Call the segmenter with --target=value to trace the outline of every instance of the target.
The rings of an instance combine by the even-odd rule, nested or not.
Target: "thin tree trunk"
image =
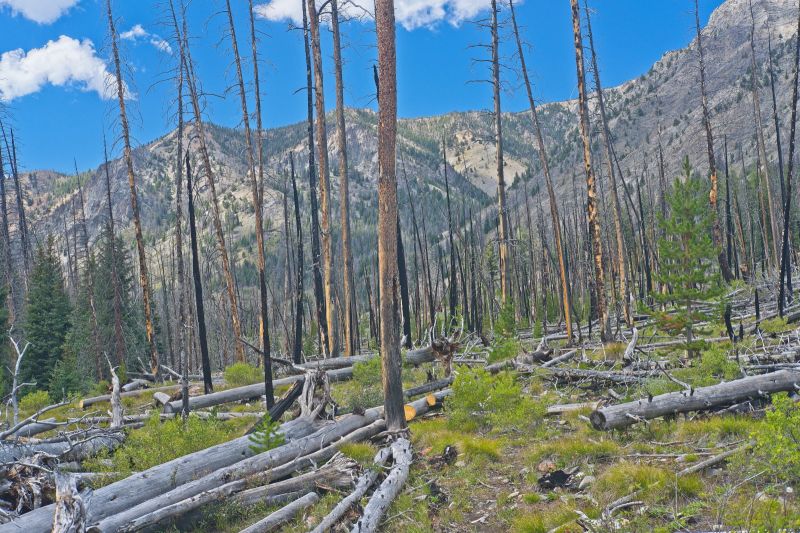
[[[134,227],[139,263],[139,279],[142,292],[146,335],[149,349],[151,372],[156,376],[160,375],[159,357],[156,343],[151,304],[152,296],[148,278],[147,260],[140,216],[133,161],[125,99],[125,92],[126,88],[122,78],[122,70],[117,41],[117,37],[111,4],[111,0],[106,0],[107,14],[115,71],[121,126],[124,145],[124,158],[127,170]]]
[[[304,286],[304,262],[303,239],[298,190],[297,189],[295,173],[293,153],[290,153],[291,175],[293,195],[295,221],[297,241],[296,239],[297,255],[295,293],[295,321],[294,334],[293,361],[297,364],[302,362],[303,313]]]
[[[319,25],[319,15],[315,5],[315,0],[307,0],[309,25],[314,72],[314,84],[316,108],[316,127],[318,159],[320,178],[320,211],[321,215],[320,228],[322,239],[322,261],[323,265],[325,308],[328,344],[326,348],[327,354],[331,357],[337,356],[339,351],[335,318],[335,307],[333,299],[333,258],[330,216],[331,199],[329,163],[324,94],[324,82]]]
[[[786,292],[785,280],[791,286],[791,271],[789,267],[789,236],[791,212],[792,182],[794,167],[798,94],[798,83],[800,76],[800,34],[797,34],[795,46],[793,87],[792,96],[792,108],[790,128],[788,168],[786,182],[786,200],[784,210],[782,241],[781,266],[778,303],[779,313],[783,317]],[[799,6],[797,27],[800,33],[800,9]]]
[[[498,17],[497,0],[491,0],[492,69],[494,112],[494,121],[495,135],[498,206],[498,221],[499,264],[501,289],[503,305],[507,304],[511,298],[508,231],[508,219],[506,211],[506,190],[504,172],[504,164],[502,140],[502,128],[500,88]]]
[[[226,0],[226,4],[232,48],[234,55],[240,99],[247,151],[251,190],[255,221],[257,263],[259,282],[259,328],[261,347],[264,365],[264,379],[266,395],[266,408],[270,409],[274,404],[274,393],[272,383],[272,366],[270,345],[268,308],[266,277],[265,248],[263,230],[263,215],[259,177],[257,173],[255,150],[250,125],[250,116],[248,110],[246,93],[235,27],[230,0]],[[259,155],[258,171],[263,175],[263,157]],[[257,149],[260,155],[263,150],[259,129],[258,145]],[[240,335],[236,340],[237,348],[241,348]],[[257,57],[254,57],[254,63],[257,64]]]
[[[616,175],[614,171],[613,158],[611,148],[611,139],[600,75],[594,43],[589,10],[587,1],[583,0],[586,14],[587,32],[591,54],[592,69],[594,74],[597,100],[601,119],[601,136],[606,156],[610,181],[612,211],[615,232],[617,253],[617,266],[619,274],[619,300],[622,306],[623,314],[626,323],[629,327],[633,325],[629,301],[629,294],[625,256],[625,248],[620,210],[620,205]]]
[[[9,318],[13,323],[19,315],[18,303],[15,297],[17,290],[15,286],[13,273],[14,271],[12,255],[12,245],[10,235],[8,217],[8,212],[5,186],[6,182],[2,153],[0,149],[0,220],[4,246],[5,278],[5,282],[9,290],[8,299],[9,297],[11,315]]]
[[[192,189],[192,179],[190,162],[188,152],[186,158],[186,169],[187,201],[192,257],[192,268],[194,284],[195,304],[198,330],[198,337],[201,354],[201,361],[205,394],[210,394],[213,390],[210,361],[206,330],[206,325],[202,283],[201,276],[197,235],[195,218],[194,201]]]
[[[703,122],[706,134],[707,150],[711,187],[709,195],[709,204],[713,213],[717,214],[718,181],[711,124],[705,85],[705,67],[702,43],[702,34],[700,26],[698,1],[695,0],[695,22],[699,57],[701,100],[702,104]],[[719,217],[715,217],[712,232],[713,244],[718,250],[718,259],[722,276],[727,283],[733,279],[722,244],[721,231]]]
[[[110,243],[108,252],[111,263],[112,284],[113,292],[114,334],[114,342],[115,366],[120,366],[125,363],[126,347],[123,334],[122,317],[122,290],[117,268],[116,240],[111,189],[111,181],[110,177],[108,156],[104,136],[104,163],[108,216],[108,223]]]
[[[556,251],[558,258],[561,287],[562,305],[569,343],[572,338],[572,323],[570,312],[569,294],[561,232],[560,219],[545,146],[530,82],[527,70],[521,41],[514,11],[513,0],[509,0],[513,28],[521,67],[536,135],[538,155],[541,163],[547,189],[554,235]]]

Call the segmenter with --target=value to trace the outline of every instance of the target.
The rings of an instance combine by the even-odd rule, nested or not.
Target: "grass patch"
[[[682,440],[691,440],[703,438],[707,439],[711,438],[716,441],[733,438],[737,439],[744,438],[751,434],[758,425],[758,422],[749,417],[737,416],[712,416],[705,419],[697,419],[680,423],[675,432],[675,436]]]
[[[538,444],[528,456],[530,463],[534,466],[544,459],[552,459],[562,467],[580,461],[601,459],[615,455],[619,450],[618,444],[611,440],[604,438],[597,440],[590,439],[583,435],[577,435],[573,437],[565,437]]]
[[[597,500],[605,505],[621,497],[636,491],[640,491],[636,498],[652,502],[657,500],[667,493],[673,474],[666,470],[651,466],[624,461],[609,467],[597,480],[593,488],[593,492]]]
[[[352,459],[364,467],[368,467],[372,465],[375,457],[378,451],[378,448],[368,443],[360,442],[349,442],[340,446],[339,451],[344,455]]]
[[[228,367],[224,370],[224,377],[225,383],[233,387],[238,387],[252,384],[259,383],[264,379],[262,370],[246,363],[242,362],[238,362]]]
[[[433,419],[413,423],[412,432],[415,448],[422,450],[427,450],[428,455],[437,455],[442,453],[447,446],[453,446],[468,459],[499,459],[501,454],[501,442],[497,440],[479,437],[472,434],[451,429],[447,421],[440,419]]]

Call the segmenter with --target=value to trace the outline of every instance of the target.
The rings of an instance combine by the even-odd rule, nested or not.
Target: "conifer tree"
[[[717,213],[707,207],[708,183],[694,174],[687,156],[683,164],[683,178],[675,181],[667,199],[671,213],[668,218],[660,217],[659,223],[663,236],[658,242],[661,265],[657,277],[660,282],[671,288],[671,293],[652,292],[656,302],[674,305],[672,309],[655,313],[658,328],[673,335],[685,334],[686,339],[685,348],[690,356],[702,347],[695,339],[695,323],[712,319],[719,313],[699,307],[696,302],[712,301],[722,294],[722,279],[714,264],[719,251],[711,239],[711,233]]]
[[[29,289],[26,305],[24,327],[25,337],[31,344],[20,368],[21,382],[36,382],[37,388],[46,390],[49,386],[51,373],[56,364],[63,357],[63,345],[70,328],[71,308],[64,284],[60,261],[56,251],[54,238],[50,235],[37,249],[34,263],[29,282]]]

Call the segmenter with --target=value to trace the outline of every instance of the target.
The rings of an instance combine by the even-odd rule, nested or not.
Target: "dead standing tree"
[[[316,120],[317,150],[319,170],[320,196],[320,210],[321,216],[320,231],[322,239],[322,261],[323,265],[325,309],[327,333],[327,345],[324,352],[330,357],[338,356],[338,345],[335,316],[336,310],[333,299],[333,263],[332,240],[330,218],[331,197],[327,134],[325,117],[324,81],[319,27],[320,19],[320,14],[315,5],[315,0],[308,0],[306,4],[308,11],[308,16],[314,72],[314,84],[316,108]]]
[[[700,83],[703,123],[706,135],[707,150],[711,187],[709,194],[709,204],[713,212],[717,213],[718,185],[718,180],[714,150],[714,144],[706,91],[704,54],[702,43],[702,34],[699,17],[698,1],[695,0],[695,22],[700,72]],[[718,250],[718,257],[721,273],[726,283],[730,282],[733,278],[722,243],[721,229],[719,221],[719,217],[715,217],[712,233],[713,243]]]
[[[126,167],[130,192],[130,197],[139,264],[139,280],[142,291],[146,335],[149,349],[151,372],[157,376],[161,374],[151,306],[152,296],[148,276],[147,260],[140,216],[129,129],[125,102],[127,89],[122,77],[122,71],[116,29],[110,0],[106,0],[107,15],[116,79],[116,85],[119,108],[120,123],[124,145],[124,159]]]
[[[378,164],[379,168],[378,185],[378,245],[380,304],[380,332],[385,415],[387,429],[394,431],[403,429],[406,425],[403,401],[399,336],[399,285],[397,264],[397,222],[398,218],[396,168],[397,99],[396,72],[395,16],[393,0],[376,0],[375,11],[378,51]]]
[[[203,119],[198,86],[191,54],[188,44],[188,36],[184,30],[183,39],[184,67],[187,87],[194,116],[195,137],[200,149],[201,160],[211,195],[211,210],[217,246],[220,255],[230,311],[233,334],[235,339],[234,346],[237,361],[245,361],[244,345],[239,341],[242,335],[235,280],[232,272],[223,229],[218,195],[216,185],[216,179],[207,143]]]
[[[632,325],[632,317],[629,302],[629,295],[627,269],[625,257],[625,247],[622,224],[620,203],[616,175],[613,162],[611,133],[608,124],[605,102],[595,48],[591,24],[591,19],[588,7],[588,2],[584,0],[584,5],[586,14],[587,34],[591,55],[591,65],[594,76],[597,101],[601,122],[601,136],[607,164],[607,170],[610,181],[610,193],[617,251],[617,265],[619,276],[619,301],[621,305],[625,321],[628,326]]]
[[[230,0],[226,0],[226,9],[228,17],[230,36],[235,62],[245,136],[253,206],[255,218],[256,248],[259,285],[259,329],[261,346],[264,362],[264,378],[266,398],[266,406],[268,410],[274,405],[274,393],[272,383],[272,366],[270,354],[267,289],[266,280],[265,246],[264,242],[262,198],[260,187],[259,178],[257,174],[255,150],[250,125],[250,117],[247,104],[247,98],[233,16]],[[259,156],[259,171],[263,177],[263,157]],[[262,143],[259,130],[258,151],[262,152]]]
[[[586,91],[580,9],[578,0],[571,0],[571,6],[575,51],[579,101],[580,131],[583,147],[583,158],[587,187],[587,212],[594,267],[594,281],[597,315],[600,321],[600,333],[602,341],[608,340],[610,336],[608,314],[606,303],[606,296],[604,266],[604,259],[596,179],[592,163],[588,104]]]

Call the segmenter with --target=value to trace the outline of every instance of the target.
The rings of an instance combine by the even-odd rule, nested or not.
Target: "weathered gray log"
[[[404,396],[408,399],[412,398],[416,396],[444,389],[451,385],[455,378],[451,376],[446,378],[429,382],[419,386],[409,388],[404,391]]]
[[[391,444],[391,452],[394,462],[392,469],[386,478],[374,493],[365,507],[361,518],[352,529],[350,533],[372,533],[377,531],[381,520],[392,502],[400,492],[408,477],[412,460],[411,445],[407,439],[401,438]]]
[[[115,449],[122,441],[124,436],[120,433],[94,435],[74,443],[65,441],[55,442],[20,443],[9,444],[0,443],[0,463],[7,463],[20,460],[38,453],[44,453],[60,457],[64,461],[81,461],[98,453],[102,450]]]
[[[296,515],[319,501],[319,496],[314,492],[310,492],[284,507],[274,512],[258,522],[242,530],[241,533],[266,533],[277,530],[280,526],[293,519]]]
[[[265,387],[263,382],[230,389],[200,396],[190,397],[189,402],[190,410],[206,408],[227,403],[243,401],[261,397],[265,394]],[[331,382],[352,378],[352,367],[347,367],[326,372]],[[289,385],[304,379],[304,375],[300,374],[273,380],[273,387]],[[169,413],[179,412],[182,407],[182,401],[178,400],[169,403],[164,406],[164,412]]]
[[[310,361],[296,366],[298,366],[304,369],[311,370],[329,370],[349,367],[361,362],[366,362],[376,357],[377,353],[370,353],[344,357],[337,357]]]
[[[86,511],[83,499],[78,491],[77,486],[76,477],[65,473],[55,472],[56,497],[54,521],[52,533],[84,533],[86,526]]]
[[[431,362],[435,360],[434,352],[431,346],[421,348],[407,351],[403,356],[403,361],[407,364],[417,366],[424,363]]]
[[[129,392],[142,389],[149,388],[152,382],[142,379],[134,379],[120,388],[124,392]]]
[[[391,456],[391,451],[390,447],[384,447],[376,455],[371,466],[360,476],[353,491],[346,497],[339,502],[322,520],[314,529],[311,533],[325,533],[333,528],[336,524],[355,503],[359,502],[369,489],[375,482],[378,478],[379,472],[378,468],[382,468]]]
[[[120,395],[121,398],[132,397],[137,397],[147,393],[160,391],[161,392],[173,392],[181,389],[181,385],[171,385],[146,389],[142,389],[128,392],[122,392]],[[85,409],[90,406],[99,403],[111,401],[111,394],[81,399],[78,404],[80,409]]]
[[[623,357],[623,361],[632,361],[635,351],[639,335],[638,329],[634,326],[632,337],[624,352]]]
[[[114,532],[137,518],[156,511],[160,508],[189,499],[205,491],[209,491],[226,484],[284,464],[295,458],[312,453],[326,447],[340,438],[376,420],[381,415],[377,409],[370,409],[364,416],[350,415],[305,437],[294,440],[266,452],[245,458],[237,462],[212,471],[206,475],[187,482],[170,484],[171,490],[165,491],[163,485],[161,492],[153,495],[146,500],[136,497],[137,502],[117,511],[110,516],[105,509],[98,509],[98,513],[106,515],[93,527],[93,531]],[[94,505],[89,509],[92,516],[95,509]]]
[[[590,417],[591,423],[596,429],[605,430],[627,427],[639,421],[673,414],[706,410],[772,394],[778,392],[795,390],[800,382],[800,372],[791,370],[782,370],[777,372],[755,376],[686,391],[673,392],[622,404],[604,407],[593,412]]]
[[[587,379],[592,380],[607,381],[622,384],[635,384],[641,382],[647,377],[656,374],[651,371],[639,371],[617,372],[567,368],[557,368],[547,367],[546,370],[549,374],[557,377],[561,379],[572,380],[582,380]]]
[[[88,511],[89,523],[96,522],[155,497],[171,489],[252,456],[251,441],[245,436],[237,439],[190,454],[181,457],[138,473],[94,491]],[[11,523],[0,526],[0,532],[19,532],[21,527],[26,533],[46,533],[50,531],[53,521],[54,505],[47,505],[23,515]],[[320,427],[321,422],[291,421],[281,426],[280,430],[290,442],[311,434]],[[2,452],[0,448],[0,462],[4,462]]]
[[[17,430],[12,432],[4,438],[31,437],[44,432],[52,430],[64,425],[63,423],[58,423],[55,418],[49,418],[45,420],[29,423],[24,425]]]
[[[253,495],[247,491],[243,491],[232,496],[230,502],[245,507],[253,506],[259,504],[265,505],[268,507],[279,505],[284,505],[297,499],[307,493],[307,489],[302,491],[280,494],[269,496]]]
[[[547,415],[558,415],[586,409],[597,409],[599,402],[595,401],[590,402],[586,402],[566,404],[560,404],[549,406],[547,409]]]
[[[543,363],[541,366],[545,368],[554,366],[567,361],[573,358],[578,352],[578,350],[571,350],[561,355]]]
[[[248,484],[269,478],[269,470],[248,478],[239,479],[200,493],[184,500],[168,505],[157,505],[159,499],[152,504],[155,510],[118,526],[117,531],[121,533],[129,533],[153,526],[165,520],[174,519],[202,506],[225,498],[246,488]],[[261,500],[271,496],[314,489],[317,483],[336,488],[351,486],[353,481],[353,470],[356,464],[351,460],[341,459],[314,471],[277,483],[251,489],[245,498],[253,499],[254,495]],[[109,531],[107,523],[92,527],[92,531]]]
[[[133,505],[129,505],[112,515],[107,513],[92,530],[110,532],[115,531],[139,517],[157,511],[159,508],[185,500],[205,491],[272,469],[272,476],[277,479],[295,472],[305,464],[309,465],[309,458],[313,457],[314,464],[318,464],[326,453],[321,453],[314,458],[315,452],[335,453],[336,447],[330,444],[339,444],[351,435],[377,421],[382,415],[382,408],[373,408],[366,411],[364,415],[349,415],[333,423],[306,437],[297,439],[282,446],[215,470],[206,475],[189,481],[173,483],[174,488],[152,496]],[[427,412],[430,408],[425,397],[410,404],[419,413]],[[280,466],[293,463],[290,470],[282,472]],[[445,397],[450,391],[442,391],[437,397]],[[91,507],[90,516],[95,510]]]
[[[702,471],[710,467],[718,464],[724,461],[728,458],[738,453],[749,449],[754,446],[755,442],[753,441],[749,441],[742,445],[724,452],[679,471],[677,475],[680,477]]]

